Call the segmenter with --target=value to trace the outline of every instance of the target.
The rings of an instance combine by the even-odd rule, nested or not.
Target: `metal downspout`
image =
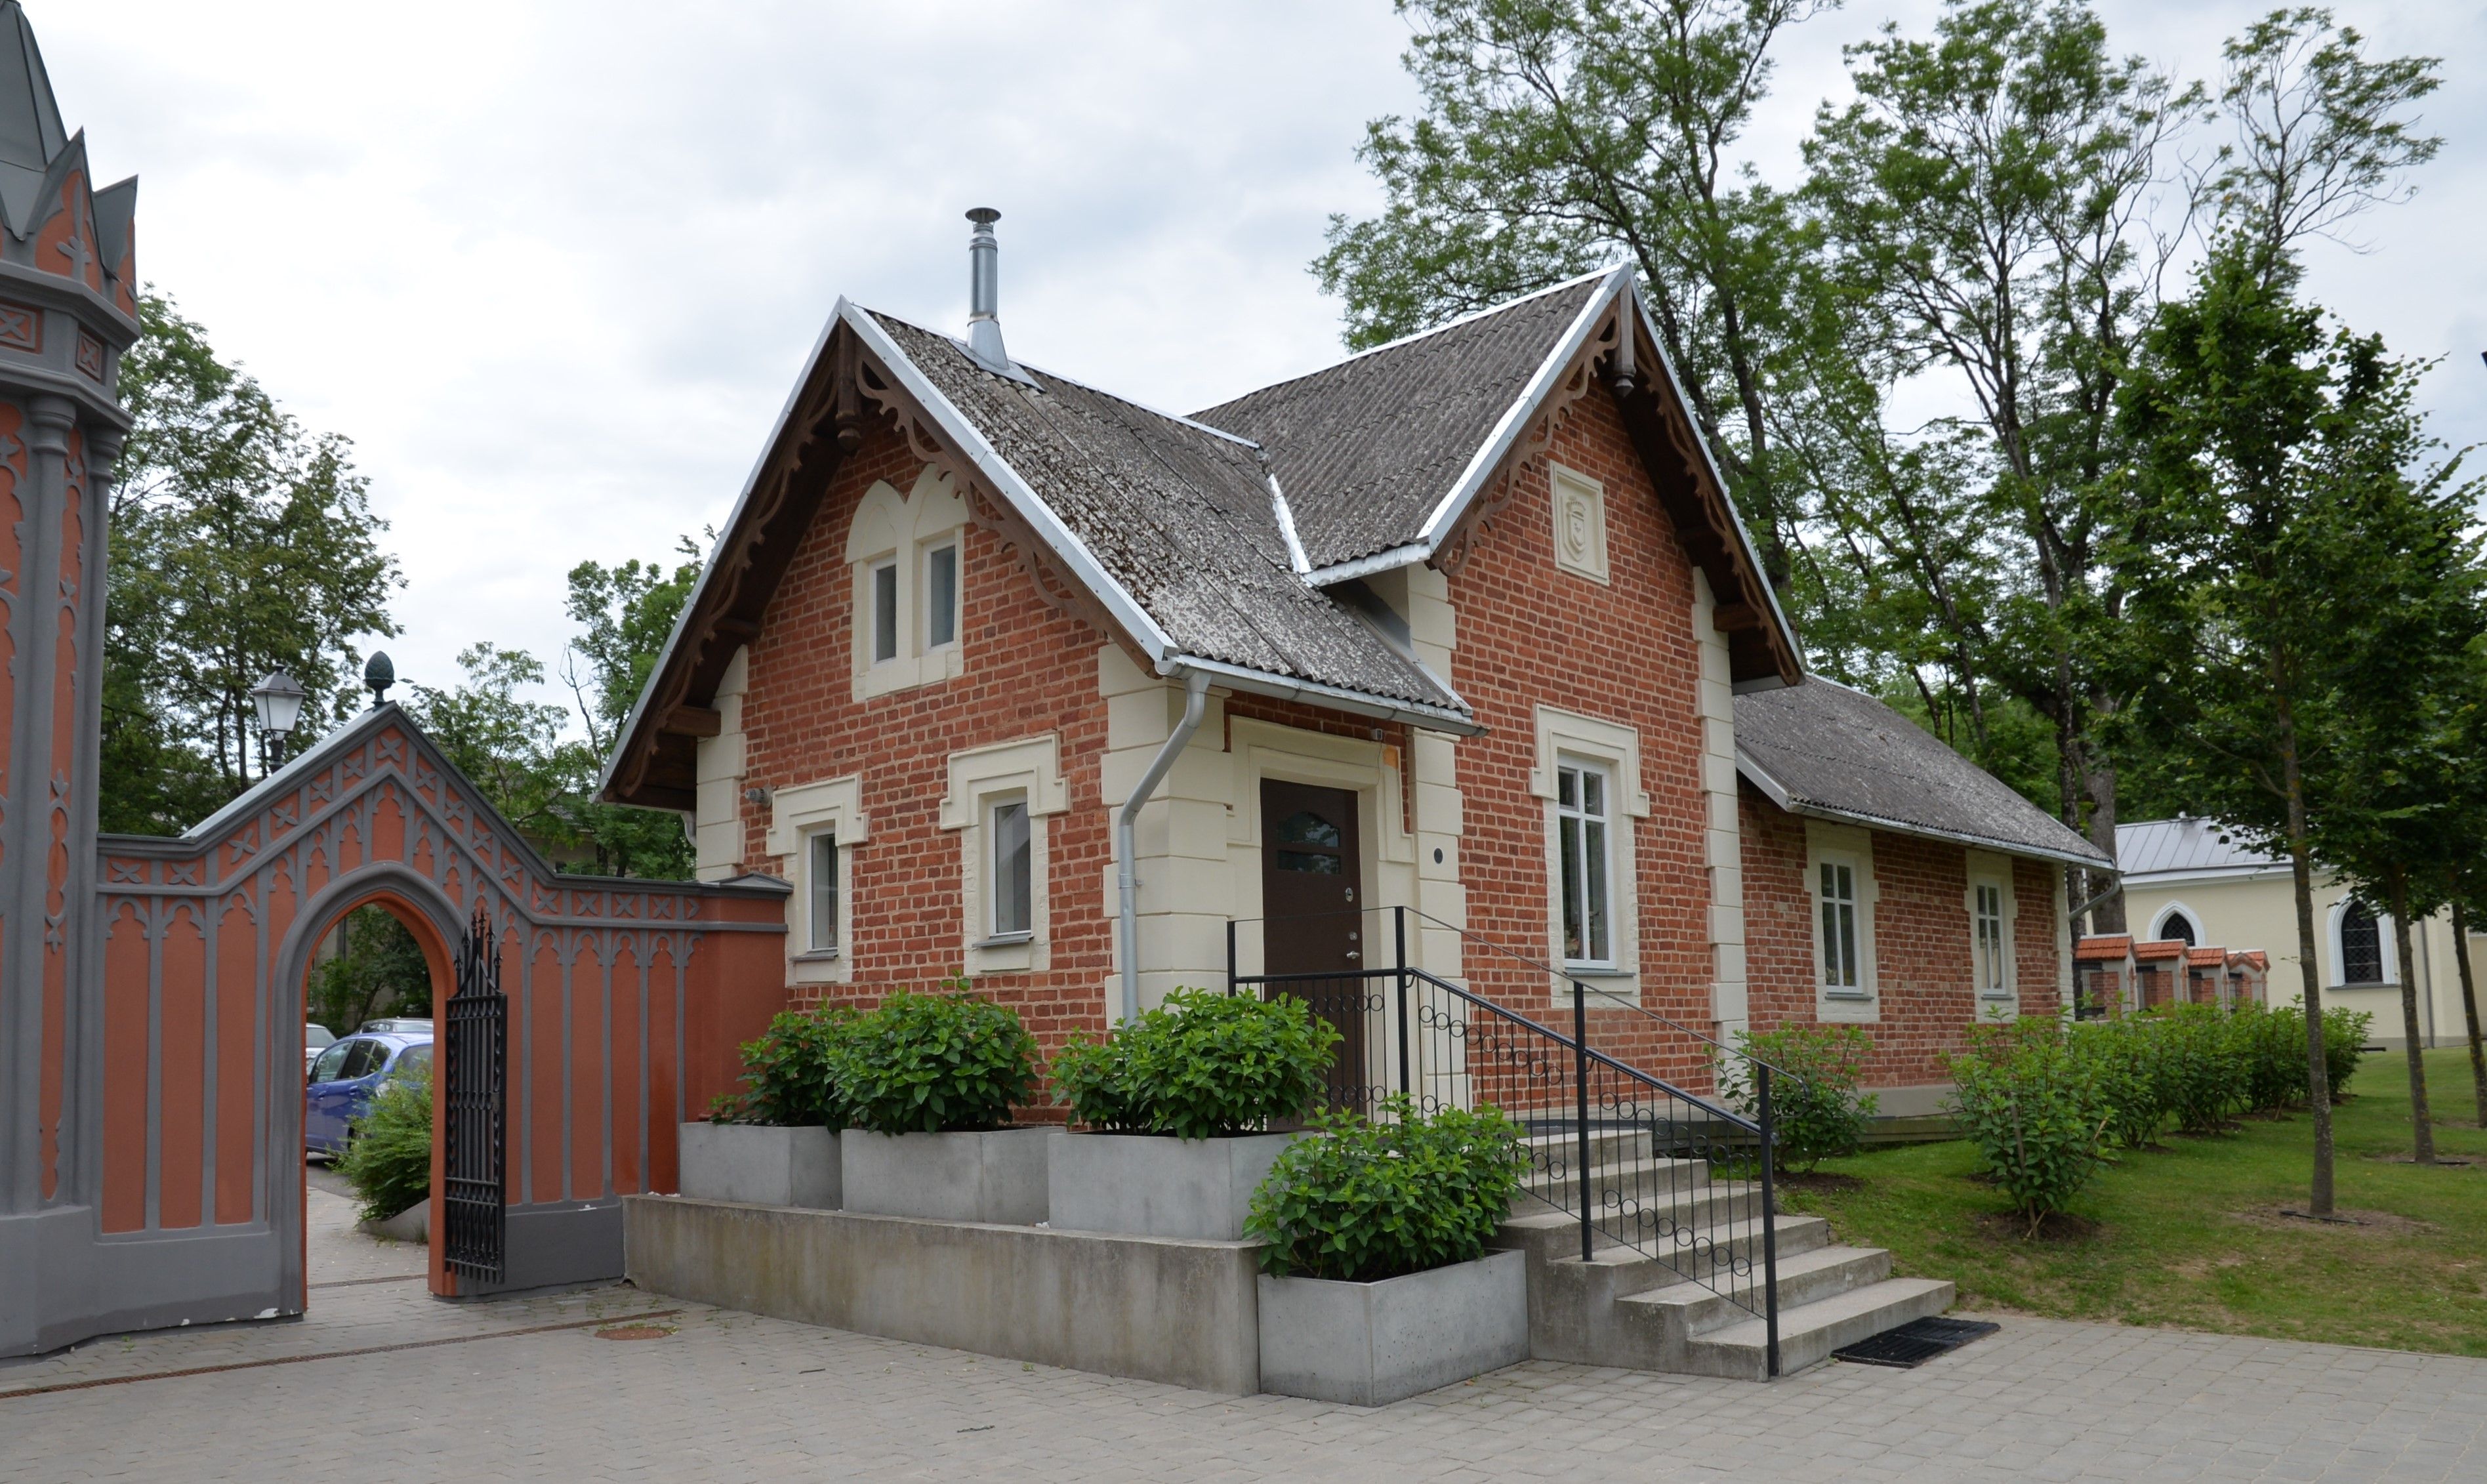
[[[1197,669],[1186,673],[1186,701],[1183,718],[1150,764],[1118,814],[1117,828],[1120,933],[1122,941],[1122,1021],[1130,1022],[1139,1014],[1139,984],[1135,841],[1136,818],[1197,730],[1204,714],[1210,675]]]

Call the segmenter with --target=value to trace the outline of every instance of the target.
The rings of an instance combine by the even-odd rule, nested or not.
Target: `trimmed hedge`
[[[1384,1102],[1381,1122],[1343,1112],[1317,1116],[1313,1134],[1289,1144],[1254,1194],[1245,1235],[1268,1243],[1262,1263],[1271,1274],[1371,1282],[1476,1259],[1521,1191],[1523,1166],[1521,1127],[1490,1106],[1470,1112],[1451,1106],[1422,1116],[1403,1094]]]
[[[1027,1103],[1036,1084],[1036,1044],[1012,1009],[972,995],[955,982],[938,994],[893,990],[876,1009],[837,1022],[827,1036],[824,1068],[843,1105],[845,1125],[881,1134],[987,1131],[1010,1126],[1012,1107]]]
[[[1190,1139],[1235,1134],[1303,1115],[1318,1104],[1340,1033],[1292,995],[1270,999],[1178,988],[1160,1005],[1120,1027],[1104,1043],[1076,1034],[1052,1061],[1051,1079],[1078,1122],[1099,1130],[1164,1134]]]

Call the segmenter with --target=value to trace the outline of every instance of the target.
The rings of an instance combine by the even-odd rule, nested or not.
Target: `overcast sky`
[[[1413,106],[1398,59],[1407,32],[1384,0],[1014,4],[498,0],[489,5],[345,5],[320,0],[27,0],[68,124],[84,129],[100,181],[139,174],[139,266],[308,425],[353,437],[406,578],[391,650],[402,678],[447,685],[459,648],[486,638],[554,660],[568,637],[562,575],[577,560],[654,556],[723,518],[838,294],[956,331],[965,314],[965,208],[1000,209],[1002,320],[1013,354],[1171,410],[1188,410],[1336,357],[1339,317],[1306,271],[1329,212],[1368,212],[1379,196],[1352,155],[1366,119]],[[2432,3],[2339,7],[2380,51],[2441,54],[2452,82],[2426,109],[2447,148],[2417,179],[2418,199],[2364,220],[2367,254],[2322,248],[2312,261],[2314,293],[2404,353],[2445,356],[2426,390],[2439,434],[2459,444],[2487,438],[2487,272],[2473,225],[2487,134],[2487,10]],[[1933,4],[1857,0],[1791,36],[1751,154],[1784,180],[1818,100],[1845,93],[1840,48],[1892,18],[1921,33]],[[2220,42],[2265,4],[2104,3],[2114,43],[2189,76],[2214,73]]]

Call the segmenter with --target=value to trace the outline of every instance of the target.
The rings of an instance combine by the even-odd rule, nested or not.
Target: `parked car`
[[[356,1034],[393,1033],[428,1036],[433,1033],[434,1023],[430,1018],[395,1018],[368,1021],[359,1027]]]
[[[312,1066],[307,1086],[303,1138],[306,1155],[335,1158],[346,1151],[351,1123],[365,1113],[383,1082],[392,1077],[431,1066],[433,1038],[427,1031],[356,1034],[338,1041],[324,1050]]]
[[[336,1042],[336,1036],[324,1026],[315,1022],[306,1022],[304,1051],[306,1078],[321,1051]]]

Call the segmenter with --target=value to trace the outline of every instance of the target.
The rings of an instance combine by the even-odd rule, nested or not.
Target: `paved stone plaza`
[[[2487,1477],[2487,1361],[2003,1317],[2003,1331],[1912,1372],[1830,1364],[1771,1386],[1534,1362],[1375,1412],[1271,1397],[1228,1398],[818,1330],[614,1289],[461,1306],[424,1296],[420,1250],[355,1237],[347,1200],[314,1186],[311,1316],[301,1322],[102,1339],[54,1358],[0,1365],[0,1479],[22,1480],[825,1479],[846,1477],[1192,1480],[1265,1478],[1631,1479],[2470,1480]],[[612,1322],[657,1310],[656,1338],[600,1338]]]

